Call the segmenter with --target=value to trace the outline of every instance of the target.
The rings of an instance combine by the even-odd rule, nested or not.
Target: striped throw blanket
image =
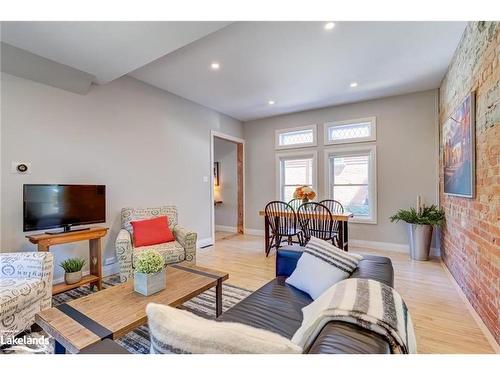
[[[417,351],[414,331],[410,315],[405,303],[399,294],[392,288],[374,280],[351,278],[337,283],[326,291],[312,303],[302,309],[304,317],[302,325],[292,338],[293,342],[307,350],[326,324],[332,321],[339,321],[351,323],[379,334],[386,338],[390,345],[392,353],[413,354]]]

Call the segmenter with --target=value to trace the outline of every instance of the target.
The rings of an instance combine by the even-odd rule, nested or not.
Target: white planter
[[[81,281],[82,277],[82,270],[74,272],[67,273],[66,272],[64,277],[65,279],[65,283],[69,285],[77,283]]]
[[[151,274],[147,274],[135,272],[134,279],[134,290],[138,293],[147,296],[151,295],[165,289],[166,285],[166,269],[164,269],[157,273]]]

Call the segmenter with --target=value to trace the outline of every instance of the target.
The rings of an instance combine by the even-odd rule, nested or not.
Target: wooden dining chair
[[[302,203],[303,203],[301,199],[297,199],[295,198],[291,200],[288,203],[297,213],[298,209]]]
[[[331,212],[327,206],[323,204],[314,202],[309,202],[301,205],[298,210],[297,214],[299,223],[304,233],[306,244],[312,236],[322,239],[326,241],[331,241],[333,245],[338,246],[339,243],[338,238],[338,233],[336,230],[337,220],[335,220]]]
[[[297,228],[297,218],[296,213],[292,206],[285,202],[279,201],[272,201],[267,204],[265,208],[265,214],[268,219],[269,225],[271,229],[271,238],[268,246],[266,249],[266,258],[269,254],[271,248],[275,247],[277,250],[280,246],[283,239],[285,237],[289,245],[293,244],[293,237],[297,235],[298,243],[302,245],[304,241],[302,230]]]
[[[335,200],[331,199],[326,199],[319,202],[320,203],[324,205],[329,209],[332,214],[339,213],[344,213],[344,209],[342,204],[339,202]],[[338,245],[337,246],[340,244],[339,235],[340,226],[342,223],[334,218],[333,216],[334,224],[333,229],[335,233],[336,241]]]

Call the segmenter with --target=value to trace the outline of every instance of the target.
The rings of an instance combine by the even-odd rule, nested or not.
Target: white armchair
[[[137,255],[144,250],[155,250],[163,256],[166,264],[179,263],[177,262],[187,261],[192,263],[196,263],[196,246],[197,234],[179,225],[178,220],[177,208],[174,206],[164,206],[160,207],[141,209],[123,208],[121,212],[121,217],[122,227],[115,242],[117,258],[120,266],[120,281],[124,282],[132,278]],[[132,237],[133,230],[130,222],[136,220],[143,220],[152,218],[167,215],[170,229],[174,235],[176,241],[148,246],[134,247]]]
[[[8,337],[12,337],[30,327],[34,322],[35,314],[52,306],[53,255],[48,252],[29,252],[27,253],[0,253],[0,337],[5,341]]]

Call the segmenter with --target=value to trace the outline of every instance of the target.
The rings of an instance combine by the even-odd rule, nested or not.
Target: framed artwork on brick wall
[[[470,198],[474,198],[475,192],[475,95],[472,91],[446,121],[443,127],[443,157],[444,179],[444,193],[446,194]]]

